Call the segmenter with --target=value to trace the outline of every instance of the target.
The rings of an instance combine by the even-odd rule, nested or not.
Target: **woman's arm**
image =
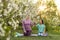
[[[34,26],[37,24],[35,22],[31,21],[31,26],[35,27]]]
[[[22,27],[24,32],[26,32],[24,25],[24,21],[22,21]]]
[[[34,25],[32,21],[30,23],[31,27]]]

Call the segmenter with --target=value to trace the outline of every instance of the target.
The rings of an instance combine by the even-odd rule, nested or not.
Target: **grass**
[[[51,36],[43,37],[39,36],[35,37],[28,37],[30,36],[26,37],[25,36],[23,37],[11,37],[11,40],[60,40],[60,36]],[[0,40],[5,40],[5,37],[3,37],[1,38],[0,36]]]
[[[11,40],[60,40],[60,32],[56,32],[52,30],[48,31],[48,33],[49,35],[46,37],[39,36],[35,37],[31,37],[29,36],[25,37],[27,36],[21,37],[11,37]],[[37,29],[35,28],[37,27],[33,28],[32,33],[36,33],[37,35]],[[15,31],[22,33],[24,32],[20,29],[18,29]],[[0,40],[5,40],[7,38],[5,37],[0,37]],[[56,35],[57,35],[57,36],[56,37]]]
[[[30,36],[26,37],[18,37],[14,38],[16,37],[11,38],[11,40],[60,40],[60,32],[56,32],[56,31],[51,30],[49,31],[48,32],[49,35],[46,37],[36,36],[38,37],[28,37]],[[37,35],[37,31],[38,32],[36,27],[33,27],[35,28],[31,28],[33,29],[32,32],[32,33],[36,33]],[[22,33],[23,33],[21,29],[20,31]],[[57,36],[56,37],[56,35],[57,35]]]
[[[21,37],[11,38],[11,40],[60,40],[60,36],[53,36],[43,37],[37,36],[39,37]]]
[[[57,34],[52,34],[52,32],[48,32],[49,34],[47,37],[37,36],[37,37],[31,37],[31,36],[28,36],[26,37],[25,35],[24,37],[11,37],[11,40],[60,40],[60,35]],[[5,37],[0,37],[0,40],[5,40],[6,38]],[[37,33],[37,30],[33,30],[32,33]],[[22,30],[19,30],[22,33]],[[57,36],[54,36],[57,35]],[[51,34],[51,35],[50,35]],[[50,36],[49,35],[50,35]]]

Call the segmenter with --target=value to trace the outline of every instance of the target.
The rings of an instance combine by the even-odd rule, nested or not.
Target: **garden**
[[[60,40],[60,6],[59,3],[60,5],[60,0],[0,0],[0,40]],[[22,34],[23,33],[22,26],[22,20],[27,16],[25,15],[30,15],[31,20],[36,23],[38,23],[40,19],[43,19],[44,23],[46,27],[46,30],[48,34],[49,35],[45,37],[41,36],[35,36],[37,37],[33,36],[26,36],[20,37],[22,36],[16,37],[15,36],[16,31],[17,32]],[[33,28],[32,26],[32,34],[37,34],[38,31],[36,26],[35,24]]]

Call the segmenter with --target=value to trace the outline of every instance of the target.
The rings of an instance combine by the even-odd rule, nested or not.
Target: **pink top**
[[[24,20],[22,21],[23,29],[24,30],[32,30],[31,27],[32,23],[31,20]]]

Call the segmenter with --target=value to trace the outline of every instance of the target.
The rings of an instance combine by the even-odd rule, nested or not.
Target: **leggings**
[[[26,33],[24,33],[24,36],[30,36],[31,34],[31,30],[26,30]]]

